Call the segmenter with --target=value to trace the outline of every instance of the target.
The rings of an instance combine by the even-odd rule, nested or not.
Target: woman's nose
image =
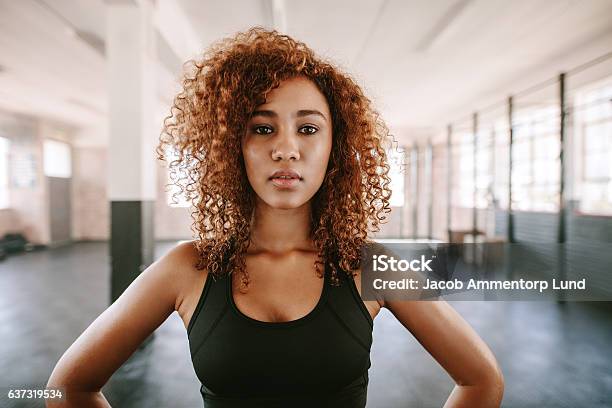
[[[278,134],[277,142],[273,148],[272,153],[272,159],[276,161],[281,160],[299,160],[300,158],[299,147],[297,141],[297,136],[288,134],[284,134]]]

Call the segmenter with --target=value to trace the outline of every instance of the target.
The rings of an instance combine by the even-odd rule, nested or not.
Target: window
[[[493,205],[493,158],[494,128],[487,126],[488,129],[484,129],[478,132],[476,150],[476,207],[484,209]]]
[[[406,154],[408,164],[406,168],[409,172],[409,176],[408,181],[410,190],[409,195],[410,198],[409,203],[412,212],[414,211],[418,204],[419,190],[418,176],[419,174],[419,150],[417,145],[413,144],[409,149]]]
[[[452,164],[453,170],[451,173],[451,201],[453,206],[472,208],[474,204],[474,164],[475,166],[473,143],[473,136],[471,132],[454,133],[453,138],[457,141],[452,146]]]
[[[508,209],[508,193],[509,171],[509,128],[507,124],[507,120],[501,119],[496,122],[493,131],[494,145],[494,182],[493,191],[494,199],[497,203],[498,208],[503,209]]]
[[[560,153],[559,128],[559,108],[554,106],[548,107],[530,108],[516,114],[513,125],[514,131],[512,175],[512,184],[513,209],[533,211],[558,211],[559,207]]]
[[[577,198],[579,197],[579,209],[584,213],[612,214],[612,83],[609,79],[608,82],[591,89],[576,93],[574,127],[580,155],[578,162],[582,164],[578,168]]]
[[[9,198],[9,180],[8,176],[9,166],[9,155],[10,141],[6,138],[0,136],[0,209],[8,208],[10,203]]]
[[[44,174],[50,177],[56,177],[67,178],[71,177],[71,154],[70,147],[67,143],[56,141],[57,140],[45,139],[43,146]]]

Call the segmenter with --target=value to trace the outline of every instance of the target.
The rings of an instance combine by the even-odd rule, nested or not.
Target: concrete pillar
[[[106,53],[108,68],[109,136],[109,163],[108,184],[111,218],[110,249],[111,265],[111,302],[115,301],[138,275],[153,262],[154,248],[153,212],[156,193],[156,173],[155,146],[160,131],[156,123],[155,107],[157,99],[155,69],[157,63],[155,37],[152,22],[152,4],[149,0],[135,1],[116,1],[107,1]]]

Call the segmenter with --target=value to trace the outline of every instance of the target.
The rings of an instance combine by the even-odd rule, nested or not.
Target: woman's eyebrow
[[[307,109],[305,110],[300,110],[296,112],[296,117],[302,117],[311,115],[315,115],[319,116],[325,120],[327,120],[324,114],[317,110],[311,109]],[[278,114],[276,112],[269,110],[255,110],[251,116],[252,118],[257,116],[268,117],[278,117]]]
[[[301,117],[311,115],[317,115],[324,119],[324,120],[328,120],[327,119],[324,114],[317,110],[299,110],[296,115],[297,117]]]
[[[251,117],[259,116],[268,117],[275,117],[279,116],[276,114],[276,112],[268,110],[257,110],[252,113]]]

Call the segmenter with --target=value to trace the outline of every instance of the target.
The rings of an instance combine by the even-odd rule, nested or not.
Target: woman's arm
[[[46,400],[47,407],[110,407],[100,390],[112,375],[133,353],[138,347],[176,308],[180,295],[182,278],[181,274],[193,258],[193,243],[184,243],[174,248],[140,274],[116,301],[101,314],[76,340],[61,357],[48,380],[47,388],[61,388],[64,396],[61,400]]]
[[[502,373],[496,360],[490,349],[465,320],[444,300],[418,301],[395,301],[385,300],[383,304],[415,337],[449,374],[457,384],[445,404],[444,408],[472,407],[500,407],[504,388],[504,381]]]

